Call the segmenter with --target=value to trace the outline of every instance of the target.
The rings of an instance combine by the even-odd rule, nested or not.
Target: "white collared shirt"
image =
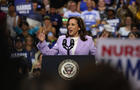
[[[73,37],[70,39],[74,39],[74,47],[70,50],[72,51],[72,55],[75,55],[75,53],[78,42],[79,37]]]

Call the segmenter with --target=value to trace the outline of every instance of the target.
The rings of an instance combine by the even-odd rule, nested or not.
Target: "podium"
[[[89,55],[68,55],[70,56],[64,55],[58,55],[54,56],[50,55],[52,56],[43,56],[42,59],[42,68],[41,72],[44,73],[54,76],[57,78],[61,78],[64,79],[69,80],[75,77],[81,70],[82,69],[88,65],[91,64],[93,64],[94,66],[95,62],[95,56]]]

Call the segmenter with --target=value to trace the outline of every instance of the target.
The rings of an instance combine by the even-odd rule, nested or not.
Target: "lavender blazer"
[[[63,39],[67,39],[67,45],[71,44],[70,43],[70,37],[66,38],[66,37],[64,34],[63,36],[59,36],[59,37],[56,43],[52,49],[49,49],[48,45],[47,45],[46,41],[40,42],[37,44],[37,48],[40,50],[43,55],[67,55],[67,51],[64,47],[63,49],[62,41],[63,43]],[[74,56],[75,55],[90,55],[88,54],[92,55],[95,55],[96,53],[96,49],[94,45],[94,43],[92,39],[92,37],[88,36],[86,36],[87,41],[86,39],[86,41],[82,41],[79,37],[78,42],[78,44],[76,48]],[[73,55],[71,53],[71,49],[70,51],[70,55]]]

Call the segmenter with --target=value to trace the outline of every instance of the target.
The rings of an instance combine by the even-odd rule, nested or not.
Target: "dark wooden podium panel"
[[[43,56],[42,61],[42,72],[44,73],[58,77],[60,77],[58,72],[59,70],[58,71],[59,66],[63,61],[68,60],[74,60],[76,63],[77,61],[77,63],[79,67],[79,71],[83,68],[90,64],[93,64],[94,66],[95,62],[95,56],[89,55],[69,55],[71,56],[63,55],[57,55],[55,56]]]

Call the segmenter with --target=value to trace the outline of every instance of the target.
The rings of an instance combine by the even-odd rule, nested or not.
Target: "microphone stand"
[[[74,44],[75,43],[70,43],[70,46],[67,46],[66,42],[66,40],[64,44],[63,42],[63,49],[64,47],[67,51],[67,55],[70,55],[70,50],[73,48]]]

